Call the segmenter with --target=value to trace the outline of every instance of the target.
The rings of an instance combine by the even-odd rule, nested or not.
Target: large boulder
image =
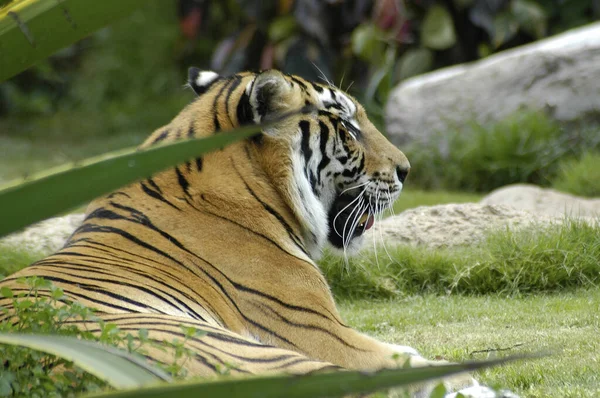
[[[502,205],[490,205],[475,203],[466,203],[462,204],[451,204],[431,206],[424,206],[406,210],[400,214],[376,223],[366,236],[367,241],[382,241],[388,245],[404,244],[414,246],[421,246],[434,248],[477,245],[483,242],[488,232],[504,228],[518,228],[535,225],[547,225],[553,222],[559,222],[563,220],[548,216],[542,216]]]
[[[514,184],[497,189],[493,191],[481,200],[480,204],[491,205],[506,205],[518,209],[540,214],[545,214],[559,217],[565,215],[576,217],[600,217],[600,199],[588,199],[579,197],[547,188],[541,188],[537,186],[528,184]]]
[[[21,232],[10,235],[0,240],[0,245],[24,250],[42,255],[48,255],[62,248],[66,241],[78,226],[83,222],[84,214],[71,214],[65,216],[48,219],[33,225]]]
[[[431,142],[435,133],[443,134],[451,127],[461,127],[473,120],[483,123],[500,120],[519,109],[543,110],[556,120],[569,121],[598,116],[600,111],[600,23],[596,23],[531,44],[502,52],[473,63],[446,68],[406,80],[392,91],[386,109],[386,120],[389,137],[397,145],[416,140]],[[440,142],[441,149],[446,146]]]

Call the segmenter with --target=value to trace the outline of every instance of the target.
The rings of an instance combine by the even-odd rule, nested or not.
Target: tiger
[[[316,263],[326,246],[349,255],[357,253],[376,217],[389,208],[399,196],[411,167],[407,157],[372,124],[360,103],[349,94],[325,82],[315,82],[275,70],[239,73],[227,76],[190,67],[188,85],[198,96],[169,123],[153,132],[139,147],[143,149],[166,143],[223,134],[240,126],[262,125],[257,134],[128,185],[90,203],[84,220],[59,251],[9,276],[0,283],[18,293],[28,289],[19,278],[42,277],[63,290],[67,299],[94,309],[99,320],[117,325],[121,331],[135,333],[145,328],[151,341],[180,339],[194,355],[184,366],[188,376],[214,377],[226,367],[230,375],[303,374],[326,371],[375,369],[438,364],[421,357],[414,348],[378,341],[351,328],[341,318],[326,279]],[[447,396],[495,397],[495,393],[466,374],[445,381],[451,392]],[[170,353],[149,346],[146,357],[159,363],[168,363]],[[75,320],[79,327],[98,334],[101,329],[97,320]],[[202,336],[184,338],[181,324],[204,332]],[[414,397],[428,396],[433,384],[413,389]],[[0,299],[0,306],[11,310],[12,300]]]

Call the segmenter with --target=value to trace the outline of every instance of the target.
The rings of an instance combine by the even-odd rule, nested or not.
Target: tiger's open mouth
[[[349,243],[353,239],[360,236],[373,226],[375,219],[367,200],[359,198],[357,196],[346,194],[342,194],[335,199],[332,205],[328,215],[329,232],[328,239],[333,246],[341,249]]]

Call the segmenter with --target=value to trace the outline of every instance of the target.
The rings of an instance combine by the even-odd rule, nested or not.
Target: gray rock
[[[406,80],[393,90],[386,107],[386,120],[389,137],[397,145],[416,140],[431,142],[436,134],[444,134],[451,127],[461,128],[473,120],[483,123],[500,120],[519,109],[545,110],[550,116],[559,121],[570,121],[600,115],[600,23],[595,23],[535,43],[502,52],[470,64],[454,66]],[[442,141],[440,148],[445,147]]]
[[[545,214],[560,217],[565,215],[575,217],[600,217],[600,198],[596,199],[590,199],[579,197],[547,188],[541,188],[537,186],[528,184],[514,184],[494,190],[480,201],[481,204],[492,205],[506,205],[517,209],[539,214]]]
[[[561,220],[547,215],[541,216],[507,206],[499,205],[487,205],[475,203],[451,204],[419,207],[407,210],[398,215],[386,219],[374,225],[366,237],[366,241],[382,242],[387,245],[396,245],[401,244],[434,248],[477,245],[483,242],[488,232],[504,228],[517,228],[534,225],[547,225],[553,222],[561,222]]]
[[[0,245],[7,247],[12,247],[22,249],[43,255],[48,255],[62,248],[66,241],[76,228],[83,222],[84,214],[71,214],[65,216],[48,219],[29,227],[23,231],[18,233],[12,234],[0,240]]]

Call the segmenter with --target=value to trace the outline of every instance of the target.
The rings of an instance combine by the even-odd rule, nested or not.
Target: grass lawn
[[[422,295],[383,301],[361,300],[345,300],[339,305],[343,316],[352,326],[382,340],[414,347],[425,357],[460,361],[472,359],[484,359],[489,356],[534,353],[550,353],[549,357],[521,362],[481,372],[477,377],[486,384],[508,388],[525,397],[600,397],[600,288],[550,294],[508,297],[495,295],[485,296],[448,296]],[[509,350],[477,354],[473,352],[500,348]]]

